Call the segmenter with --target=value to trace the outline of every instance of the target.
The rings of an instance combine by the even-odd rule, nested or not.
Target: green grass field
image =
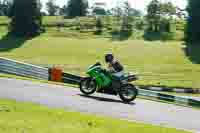
[[[35,38],[30,39],[22,38],[17,38],[6,36],[7,30],[4,26],[0,26],[0,56],[14,59],[44,66],[52,66],[53,64],[61,66],[66,72],[71,72],[71,73],[84,75],[88,66],[98,61],[103,62],[104,53],[111,51],[118,57],[125,66],[127,71],[138,72],[141,79],[136,83],[144,85],[154,85],[174,87],[196,88],[200,88],[200,83],[198,78],[200,74],[200,58],[199,54],[200,46],[189,47],[186,51],[182,41],[145,41],[141,38],[145,32],[135,30],[132,37],[128,40],[121,41],[114,36],[110,35],[109,31],[105,31],[101,36],[97,36],[92,32],[82,32],[74,30],[75,27],[66,27],[61,29],[61,32],[54,24],[64,20],[59,16],[55,17],[44,17],[43,21],[45,25],[54,25],[53,27],[48,27],[47,32]],[[64,19],[65,24],[75,24],[76,19]],[[82,23],[91,22],[93,18],[88,19],[83,18],[79,18]],[[4,17],[0,17],[0,23],[8,23],[8,18]],[[179,31],[177,33],[177,38],[181,38],[183,32]]]
[[[198,61],[198,51],[199,47],[195,47],[195,54],[190,56],[191,49],[189,52],[190,59],[187,57],[181,41],[168,42],[156,41],[132,40],[121,41],[108,38],[106,33],[101,36],[96,36],[91,33],[80,33],[69,28],[66,28],[59,33],[57,27],[48,28],[48,31],[40,36],[30,39],[6,36],[7,30],[4,26],[0,26],[0,57],[5,57],[43,66],[49,66],[56,65],[71,73],[76,74],[84,75],[87,67],[97,61],[101,61],[105,67],[103,60],[104,54],[111,51],[117,56],[125,66],[127,71],[138,72],[141,79],[136,84],[149,85],[161,85],[173,87],[187,87],[200,88],[200,83],[197,81],[200,73],[200,68],[198,63],[194,64],[194,62]],[[18,103],[14,101],[0,100],[0,132],[7,133],[18,132],[27,133],[56,133],[56,132],[60,133],[70,131],[72,133],[108,133],[112,132],[121,133],[137,132],[148,133],[182,133],[183,131],[144,124],[122,121],[114,119],[91,115],[74,112],[65,111],[60,109],[50,109],[46,107],[27,103]],[[58,17],[51,17],[51,19],[46,17],[43,22],[47,25],[52,25],[63,18]],[[8,24],[8,19],[4,17],[0,17],[0,25]],[[10,75],[0,74],[0,77],[14,77]],[[138,32],[133,33],[140,37],[142,33]]]
[[[87,36],[91,37],[90,33],[94,34],[96,30],[96,18],[91,16],[92,17],[82,17],[71,19],[66,19],[65,20],[63,16],[44,16],[42,20],[43,24],[44,27],[50,32],[61,29],[61,30],[66,32],[62,33],[54,33],[54,35],[59,36],[77,36],[82,38],[83,34],[80,36],[80,32],[82,33],[87,33],[83,36]],[[146,23],[140,25],[140,23],[145,21],[145,20],[141,18],[133,17],[133,23],[132,21],[133,28],[133,32],[131,36],[128,38],[134,39],[138,39],[155,40],[182,40],[184,35],[183,36],[184,26],[184,21],[182,20],[176,20],[176,26],[177,32],[173,34],[164,33],[160,34],[153,35],[151,34],[145,34],[144,30],[147,26]],[[113,36],[113,32],[118,32],[118,35],[121,28],[121,23],[123,23],[116,18],[117,17],[109,16],[101,16],[101,18],[103,25],[103,34],[100,36],[106,37],[114,37],[113,39],[115,39],[115,37]],[[0,26],[3,25],[8,25],[10,20],[8,17],[0,16]],[[123,37],[120,39],[127,39],[127,37]],[[61,26],[59,29],[59,25]]]
[[[200,88],[199,76],[200,74],[200,64],[195,64],[187,57],[182,44],[184,42],[176,41],[170,41],[166,42],[158,41],[131,40],[123,41],[113,41],[112,39],[98,38],[88,39],[90,38],[82,39],[78,39],[74,37],[62,37],[53,35],[53,33],[46,33],[38,37],[29,40],[3,36],[2,31],[0,34],[2,36],[0,42],[0,56],[40,65],[45,66],[52,66],[53,64],[57,65],[61,67],[67,72],[83,75],[86,70],[88,66],[98,61],[103,62],[105,53],[111,51],[117,56],[125,66],[127,71],[136,72],[140,73],[140,80],[136,83],[144,85],[161,85],[173,87],[187,87]],[[199,57],[198,56],[198,48],[197,46],[195,58]]]
[[[126,133],[135,132],[140,133],[138,132],[145,133],[184,133],[184,131],[174,129],[166,128],[155,126],[139,123],[133,122],[129,122],[124,120],[120,120],[98,116],[69,111],[65,111],[61,109],[50,109],[44,106],[37,105],[28,103],[18,103],[14,101],[8,100],[0,100],[0,132],[5,133],[61,133],[65,133],[70,131],[70,133],[109,133],[113,132],[118,133]]]
[[[0,16],[0,25],[4,25],[9,23],[9,21],[8,17],[2,16]]]

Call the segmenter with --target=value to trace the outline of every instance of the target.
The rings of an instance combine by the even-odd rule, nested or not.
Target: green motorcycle
[[[100,63],[96,63],[96,64],[89,67],[87,71],[87,75],[88,73],[89,77],[82,78],[80,84],[80,90],[83,94],[88,95],[90,95],[98,91],[103,90],[111,90],[113,91],[115,95],[119,95],[122,101],[126,103],[128,103],[132,101],[136,98],[138,94],[138,90],[136,88],[133,84],[130,84],[130,82],[137,80],[137,79],[136,75],[134,75],[126,74],[119,78],[117,78],[114,76],[109,72],[102,68]]]

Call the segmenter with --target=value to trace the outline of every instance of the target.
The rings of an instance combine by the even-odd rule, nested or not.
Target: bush
[[[99,17],[96,22],[96,29],[95,34],[101,34],[103,30],[103,24],[101,19]]]
[[[123,22],[122,27],[121,25],[120,36],[123,37],[127,37],[127,38],[131,36],[133,31],[133,25],[129,24],[130,23]]]
[[[107,30],[111,31],[112,29],[113,28],[109,26],[108,25]]]
[[[175,38],[176,34],[171,32],[162,32],[161,35],[161,39],[166,41],[167,40],[175,40]]]
[[[76,26],[75,30],[81,31],[79,30],[81,30],[80,26]]]
[[[157,40],[161,40],[165,41],[170,40],[176,40],[176,33],[172,32],[152,32],[146,31],[143,36],[145,40],[152,41]]]
[[[135,24],[136,29],[140,30],[144,30],[145,28],[145,23],[142,19],[141,21],[137,21]]]
[[[176,24],[176,30],[183,31],[185,30],[186,22],[183,20],[179,20],[181,21],[177,21]]]
[[[119,35],[120,31],[119,33],[119,29],[115,28],[111,30],[113,31],[109,32],[113,35]]]

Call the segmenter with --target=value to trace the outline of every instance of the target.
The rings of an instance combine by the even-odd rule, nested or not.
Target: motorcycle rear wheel
[[[135,100],[138,94],[138,90],[137,89],[134,85],[130,84],[126,84],[128,85],[125,85],[120,88],[119,95],[121,100],[126,103],[129,103]]]

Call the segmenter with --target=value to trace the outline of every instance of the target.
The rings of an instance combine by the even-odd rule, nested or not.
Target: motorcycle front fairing
[[[112,80],[110,76],[104,72],[105,71],[101,68],[101,64],[100,66],[98,62],[98,65],[96,62],[96,64],[89,67],[87,73],[88,75],[96,81],[98,88],[103,88],[109,86],[112,82]]]

